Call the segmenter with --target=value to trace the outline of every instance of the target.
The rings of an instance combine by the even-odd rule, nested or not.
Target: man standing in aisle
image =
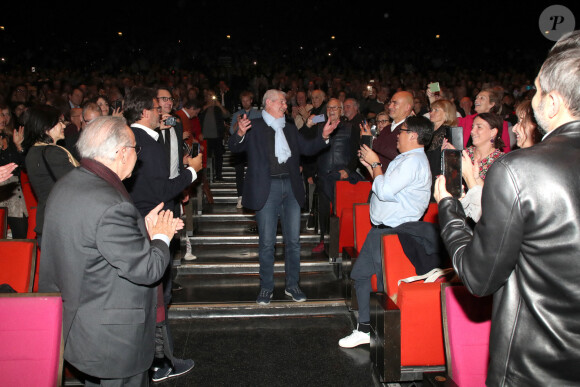
[[[143,148],[138,157],[137,165],[133,174],[125,183],[135,205],[143,216],[162,201],[165,209],[173,210],[175,206],[174,201],[177,196],[196,179],[197,173],[201,168],[201,154],[194,158],[186,158],[187,168],[174,178],[170,178],[170,171],[168,159],[164,147],[159,141],[161,134],[155,129],[167,129],[167,125],[161,121],[162,108],[159,103],[156,89],[134,87],[125,100],[124,115],[131,127],[137,142]],[[158,319],[156,335],[156,368],[152,381],[159,381],[178,376],[190,371],[195,366],[192,359],[178,359],[173,356],[173,344],[169,328],[165,318],[167,314],[167,297],[163,298],[163,287],[161,283],[157,289],[161,294],[161,305],[159,315],[164,317]],[[165,275],[170,275],[170,267]]]
[[[294,125],[285,121],[285,114],[287,107],[285,93],[271,88],[264,95],[262,117],[251,121],[246,118],[240,119],[237,132],[229,138],[229,148],[234,152],[246,152],[248,159],[248,168],[244,184],[243,206],[255,210],[259,234],[260,288],[257,303],[263,305],[269,304],[274,292],[274,255],[278,217],[280,217],[284,237],[286,278],[285,294],[298,302],[306,301],[306,297],[299,286],[300,262],[300,212],[305,199],[304,187],[300,173],[300,154],[315,154],[328,144],[330,135],[339,123],[327,122],[320,136],[307,141]]]

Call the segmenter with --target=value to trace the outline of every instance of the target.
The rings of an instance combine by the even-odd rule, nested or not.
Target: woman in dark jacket
[[[47,105],[39,105],[30,109],[28,118],[25,125],[25,135],[24,146],[28,151],[25,161],[27,171],[32,188],[37,197],[38,202],[35,231],[40,246],[45,206],[50,192],[58,179],[79,165],[78,161],[63,147],[56,145],[57,141],[64,139],[64,129],[66,125],[62,114],[54,107]]]

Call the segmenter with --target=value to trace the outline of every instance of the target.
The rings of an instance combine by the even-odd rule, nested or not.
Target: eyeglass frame
[[[174,102],[175,100],[176,99],[172,97],[168,97],[162,96],[164,97],[157,97],[158,100],[161,100],[165,102],[169,101]]]
[[[135,151],[136,155],[138,155],[142,149],[142,146],[137,145],[133,146],[129,145],[125,145],[121,147],[124,148],[133,148]],[[120,149],[115,152],[118,153]]]

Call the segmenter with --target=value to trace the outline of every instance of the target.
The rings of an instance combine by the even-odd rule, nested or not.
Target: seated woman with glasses
[[[59,110],[49,105],[39,105],[29,109],[29,116],[24,127],[24,148],[29,150],[25,160],[25,164],[32,188],[38,200],[35,231],[37,235],[38,245],[40,246],[45,207],[49,194],[57,180],[79,165],[77,161],[67,149],[56,144],[57,141],[64,139],[64,130],[67,124]]]

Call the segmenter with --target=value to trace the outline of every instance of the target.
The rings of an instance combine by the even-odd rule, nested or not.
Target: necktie
[[[171,165],[171,131],[172,130],[168,129],[162,131],[164,136],[164,145],[166,153],[166,157],[168,162],[168,165]]]

